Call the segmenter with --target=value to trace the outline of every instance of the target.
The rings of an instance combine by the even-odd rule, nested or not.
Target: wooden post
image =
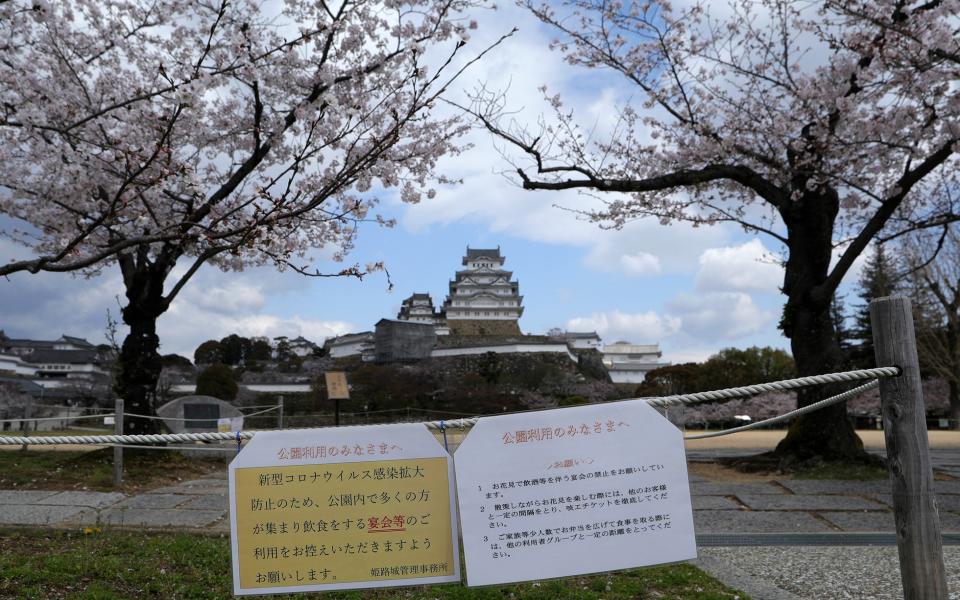
[[[114,469],[113,476],[113,483],[116,488],[121,487],[123,479],[123,448],[121,443],[114,446],[114,456],[113,465]],[[117,398],[115,402],[115,414],[114,431],[116,435],[123,435],[123,424],[124,402],[123,398]]]
[[[896,366],[903,370],[899,377],[880,378],[881,409],[893,503],[903,591],[905,600],[946,600],[947,591],[940,525],[931,469],[925,414],[910,301],[904,297],[886,297],[872,300],[870,310],[877,367]]]
[[[23,438],[28,438],[30,433],[30,422],[28,419],[32,414],[32,404],[27,404],[24,406],[23,419],[21,422],[23,434]],[[21,452],[27,452],[29,444],[25,443],[21,447]]]

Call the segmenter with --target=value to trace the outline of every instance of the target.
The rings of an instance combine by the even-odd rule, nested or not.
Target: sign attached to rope
[[[234,591],[235,595],[318,591],[452,582],[460,580],[459,557],[452,459],[423,424],[392,425],[258,432],[229,466],[230,512]]]
[[[476,586],[569,576],[680,561],[697,558],[692,513],[682,433],[645,402],[620,402],[480,419],[458,449],[455,456],[460,514],[468,585]]]
[[[217,421],[217,428],[218,432],[236,432],[243,431],[244,418],[242,417],[233,417],[219,418]]]

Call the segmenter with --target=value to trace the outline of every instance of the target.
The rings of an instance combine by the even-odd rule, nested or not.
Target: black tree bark
[[[131,329],[121,345],[115,391],[124,401],[125,412],[140,415],[154,416],[157,385],[162,369],[162,364],[156,327],[157,319],[167,310],[169,303],[163,295],[164,282],[169,271],[166,261],[150,262],[145,250],[136,256],[121,257],[120,264],[126,291],[127,304],[122,310],[122,320]],[[157,433],[159,429],[156,420],[142,417],[131,417],[124,420],[124,432],[130,434],[144,434]]]
[[[955,305],[947,309],[953,311],[948,313],[948,320],[946,328],[946,345],[949,358],[949,363],[953,368],[951,377],[947,377],[949,389],[949,416],[951,429],[960,430],[960,379],[960,371],[957,370],[960,366],[960,321],[957,317]]]
[[[787,297],[781,324],[782,331],[791,341],[791,347],[799,377],[843,370],[844,363],[830,310],[834,290],[828,284],[834,226],[839,208],[839,197],[833,189],[820,189],[781,209],[781,214],[789,235],[789,257],[786,265],[783,291]],[[870,461],[846,413],[846,402],[807,414],[795,420],[774,452],[782,468],[814,460]],[[850,386],[825,385],[806,388],[798,392],[798,407],[804,407],[844,390]]]

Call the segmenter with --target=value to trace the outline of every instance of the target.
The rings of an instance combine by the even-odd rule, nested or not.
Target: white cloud
[[[664,349],[663,360],[672,364],[681,364],[691,362],[703,362],[716,353],[716,349],[698,346],[687,347]]]
[[[623,255],[620,259],[620,265],[622,269],[626,274],[635,276],[656,275],[661,274],[661,267],[660,262],[657,256],[644,252],[636,252],[638,253]]]
[[[737,292],[760,291],[776,292],[783,279],[783,268],[776,262],[776,257],[766,249],[760,239],[753,239],[741,245],[706,249],[699,258],[699,270],[695,279],[697,290],[707,292],[730,291]]]
[[[219,339],[233,333],[245,336],[303,336],[319,344],[327,337],[355,330],[355,325],[344,321],[313,319],[297,315],[278,315],[263,312],[270,296],[311,285],[310,280],[294,274],[281,274],[268,267],[252,269],[241,273],[225,273],[206,266],[189,282],[156,324],[163,354],[176,353],[191,357],[195,348],[206,339]],[[10,336],[37,339],[55,339],[64,334],[82,337],[95,344],[106,343],[107,309],[115,320],[120,321],[120,306],[126,304],[122,280],[118,268],[106,267],[101,275],[89,279],[61,273],[17,273],[0,282],[0,304],[3,308],[0,326]],[[12,257],[25,256],[25,251],[5,240],[0,240],[0,254]],[[118,332],[121,342],[128,329],[120,323]],[[184,269],[177,269],[173,275],[181,274]]]
[[[666,229],[655,220],[634,221],[619,231],[604,231],[575,211],[598,209],[615,194],[605,194],[602,199],[573,190],[528,192],[518,185],[515,168],[507,157],[522,158],[514,149],[496,141],[486,130],[477,128],[463,140],[473,147],[459,155],[441,158],[437,171],[464,183],[440,188],[434,198],[400,208],[394,195],[388,195],[388,206],[397,210],[399,225],[412,232],[429,231],[432,227],[465,222],[482,224],[494,235],[503,234],[537,242],[586,248],[585,264],[592,269],[634,276],[654,275],[677,268],[687,269],[704,249],[727,242],[727,227],[693,229],[683,223]],[[541,118],[551,119],[551,110],[537,87],[546,85],[550,94],[561,93],[565,108],[575,110],[578,120],[594,139],[605,139],[618,120],[618,107],[629,103],[635,91],[623,77],[603,70],[571,67],[560,53],[548,49],[555,32],[542,25],[527,10],[508,4],[497,9],[495,20],[482,13],[480,30],[472,35],[470,45],[479,49],[502,33],[497,24],[516,23],[520,31],[472,67],[464,77],[464,88],[474,79],[490,90],[505,90],[511,122],[536,128]],[[665,248],[670,248],[670,257],[664,257]],[[458,102],[466,102],[464,93]]]
[[[281,336],[296,337],[301,335],[319,345],[325,338],[353,331],[355,326],[348,322],[307,319],[297,315],[286,317],[264,314],[227,314],[211,312],[188,302],[182,302],[172,307],[170,312],[162,317],[158,327],[162,344],[162,353],[176,353],[191,357],[195,348],[206,339],[219,339],[233,333],[246,337],[264,336],[270,338]],[[196,323],[203,323],[203,327],[197,327]]]
[[[774,316],[772,312],[759,308],[748,294],[737,292],[712,292],[697,294],[679,294],[668,303],[669,312],[681,319],[683,332],[691,337],[699,340],[716,342],[736,339],[760,332],[771,326]]]
[[[568,331],[595,331],[607,342],[623,339],[640,343],[652,343],[669,336],[679,330],[681,323],[679,319],[669,316],[663,316],[651,311],[643,313],[624,313],[618,310],[595,313],[587,317],[577,317],[569,320],[566,326]]]
[[[277,315],[264,312],[268,296],[276,290],[278,282],[292,278],[302,285],[308,285],[308,280],[297,275],[279,273],[269,268],[258,268],[242,273],[225,273],[210,269],[200,273],[175,300],[168,311],[158,322],[158,333],[161,339],[163,353],[177,353],[191,357],[195,348],[206,339],[219,339],[233,333],[246,337],[263,336],[271,338],[283,335],[290,337],[302,336],[318,344],[328,337],[338,335],[354,330],[355,325],[343,321],[306,318],[300,315]]]
[[[189,299],[197,308],[220,314],[234,314],[245,311],[255,311],[262,308],[266,300],[261,286],[252,284],[245,278],[237,278],[224,284],[211,287],[205,287],[198,289],[192,285],[188,293]]]

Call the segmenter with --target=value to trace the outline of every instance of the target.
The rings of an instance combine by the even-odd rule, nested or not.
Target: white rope
[[[879,380],[875,380],[866,384],[807,406],[775,417],[733,428],[709,433],[685,436],[684,439],[689,440],[702,439],[727,435],[734,433],[753,429],[787,420],[850,399],[864,392],[879,386]]]
[[[204,433],[154,434],[142,435],[108,435],[72,436],[13,437],[0,436],[0,445],[21,445],[25,444],[38,445],[77,444],[153,444],[173,442],[187,442],[231,440],[236,441],[237,434],[233,432],[206,432]],[[251,431],[240,432],[241,439],[251,439],[256,432]]]
[[[133,417],[151,420],[157,420],[185,422],[207,422],[216,420],[216,417],[200,418],[190,418],[164,417],[153,415],[148,415],[123,412],[124,417]],[[238,415],[240,416],[247,417],[259,415],[268,412],[279,409],[279,404],[270,408],[256,412]]]
[[[661,397],[625,399],[617,402],[644,401],[655,407],[664,407],[682,404],[697,404],[713,401],[752,396],[765,392],[794,389],[819,384],[846,382],[898,376],[900,372],[899,366],[878,368],[812,376],[714,391]],[[69,436],[13,437],[0,436],[0,445],[16,445],[37,444],[42,445],[65,444],[150,444],[172,442],[217,441],[237,440],[237,434],[229,432],[134,435]],[[454,427],[463,429],[473,426],[481,417],[423,422],[427,428],[438,430]],[[239,434],[242,439],[251,439],[256,431],[244,431]],[[799,410],[815,410],[816,404]],[[841,401],[833,398],[827,400]]]
[[[653,406],[662,408],[682,404],[693,404],[751,396],[766,392],[796,389],[813,385],[847,382],[899,376],[900,372],[899,367],[882,367],[876,368],[812,376],[727,389],[679,395],[638,399],[647,401]]]

